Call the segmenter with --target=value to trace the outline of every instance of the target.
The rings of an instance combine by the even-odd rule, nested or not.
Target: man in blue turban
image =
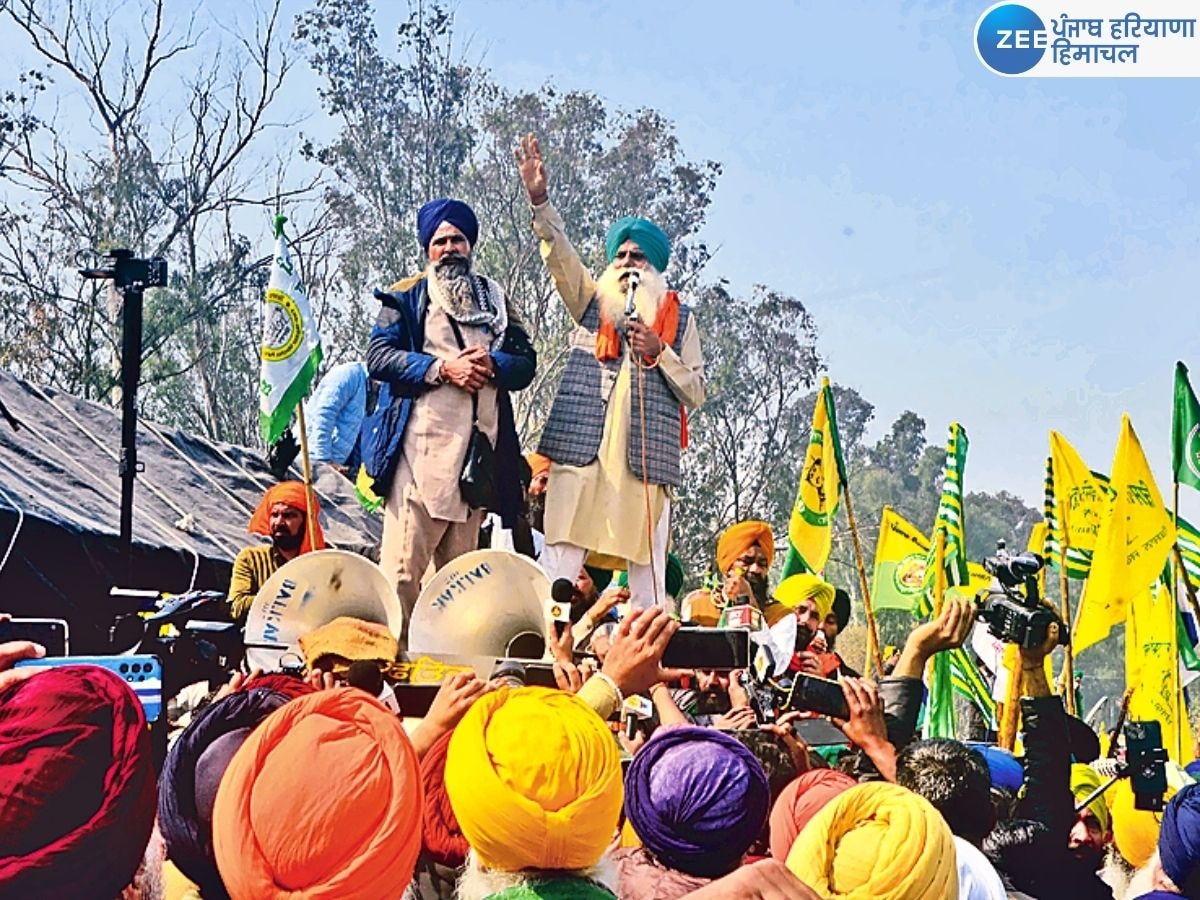
[[[544,519],[546,545],[539,560],[551,578],[574,579],[584,562],[628,571],[633,607],[675,605],[664,584],[672,492],[680,484],[680,455],[687,442],[686,410],[699,407],[704,399],[703,361],[698,330],[692,311],[667,287],[663,275],[670,258],[670,242],[663,230],[645,217],[625,217],[612,224],[604,241],[609,265],[597,280],[585,269],[566,235],[564,222],[549,200],[546,171],[536,136],[530,135],[514,150],[518,168],[533,210],[533,229],[540,241],[541,254],[570,315],[579,327],[572,338],[566,367],[537,450],[551,460]]]
[[[534,379],[536,355],[526,332],[512,314],[500,284],[472,270],[472,258],[480,227],[472,209],[460,200],[443,198],[426,203],[417,214],[418,239],[429,261],[424,271],[374,294],[383,305],[370,338],[366,361],[370,377],[384,383],[376,410],[365,418],[360,435],[363,468],[373,493],[385,498],[380,565],[393,584],[404,610],[402,644],[406,646],[408,626],[424,572],[431,561],[439,568],[476,547],[486,506],[500,515],[504,528],[514,527],[522,505],[521,454],[509,392],[525,388]],[[474,490],[465,490],[462,483],[468,456],[479,461],[479,450],[492,461],[472,466]]]

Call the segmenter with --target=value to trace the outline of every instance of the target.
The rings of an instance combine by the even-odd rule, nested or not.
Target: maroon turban
[[[453,731],[440,737],[422,758],[420,766],[424,792],[423,821],[423,850],[430,859],[439,864],[451,868],[461,867],[465,862],[469,847],[468,842],[460,829],[445,788],[445,773],[447,750]]]
[[[122,679],[101,667],[81,665],[57,668],[42,672],[0,691],[0,866],[0,895],[8,897],[115,897],[132,881],[148,845],[155,816],[155,778],[146,721],[140,702]]]

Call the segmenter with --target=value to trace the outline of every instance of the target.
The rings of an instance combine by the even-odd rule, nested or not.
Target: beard
[[[446,253],[437,262],[431,264],[433,277],[453,317],[460,320],[468,318],[478,310],[470,259],[455,253]]]
[[[493,870],[484,867],[479,861],[475,853],[471,851],[457,883],[454,896],[458,900],[483,900],[494,895],[535,882],[545,880],[546,876],[557,877],[566,876],[599,883],[615,893],[618,881],[616,868],[607,852],[595,866],[580,870],[545,872],[541,870],[524,870],[512,873]]]
[[[637,271],[640,277],[639,285],[635,292],[635,307],[640,318],[648,325],[652,325],[657,317],[658,308],[666,293],[666,282],[662,275],[654,269],[638,270],[627,268],[617,268],[611,265],[604,271],[596,285],[596,293],[599,299],[602,317],[611,321],[619,328],[624,326],[627,297],[626,286],[621,280],[632,271]]]
[[[695,715],[723,715],[731,711],[731,701],[727,692],[719,687],[715,687],[704,691],[696,690]]]
[[[293,534],[282,530],[272,533],[272,542],[277,549],[284,551],[294,551],[299,549],[303,542],[304,538],[304,526],[297,533]]]

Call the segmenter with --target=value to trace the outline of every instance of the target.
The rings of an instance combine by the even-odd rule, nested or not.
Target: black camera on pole
[[[1036,575],[1044,566],[1044,560],[1040,555],[1027,551],[1013,556],[1006,551],[1005,541],[997,541],[997,554],[984,560],[983,566],[993,577],[993,586],[977,595],[977,616],[997,639],[1028,649],[1041,645],[1045,640],[1051,623],[1059,624],[1059,642],[1064,645],[1069,638],[1059,615],[1042,603]]]
[[[161,258],[136,258],[130,250],[121,248],[107,251],[104,268],[81,268],[80,273],[85,279],[110,280],[122,297],[121,389],[122,403],[122,421],[119,472],[122,483],[119,528],[119,541],[123,570],[120,582],[128,587],[132,574],[132,526],[134,482],[140,467],[137,457],[136,437],[137,417],[136,399],[142,357],[143,293],[146,288],[167,286],[167,262]]]
[[[160,257],[148,258],[135,258],[129,249],[112,249],[106,255],[106,267],[81,269],[80,274],[86,279],[111,280],[118,289],[124,291],[131,288],[139,291],[149,287],[166,287],[168,270],[166,260]]]

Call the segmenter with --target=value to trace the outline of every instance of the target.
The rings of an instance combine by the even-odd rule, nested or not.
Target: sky
[[[820,327],[819,343],[833,380],[855,388],[876,407],[875,437],[907,408],[926,419],[930,441],[942,443],[949,421],[960,420],[972,439],[965,484],[970,491],[1007,489],[1038,506],[1048,429],[1061,430],[1095,469],[1109,469],[1122,413],[1129,412],[1163,489],[1169,491],[1170,404],[1175,359],[1197,363],[1196,305],[1200,120],[1193,80],[1004,79],[985,70],[972,49],[973,25],[988,3],[657,3],[632,6],[544,0],[511,4],[463,1],[455,19],[502,84],[532,88],[543,82],[594,90],[622,107],[654,106],[676,123],[683,148],[691,157],[716,159],[725,166],[702,237],[719,249],[709,269],[743,290],[760,281],[802,299]]]
[[[459,1],[453,6],[470,61],[481,61],[506,88],[531,90],[549,81],[563,89],[590,89],[624,110],[653,106],[674,122],[686,156],[719,161],[724,167],[702,236],[717,252],[706,273],[745,293],[758,282],[800,298],[817,321],[820,348],[833,381],[857,389],[877,410],[869,438],[878,437],[908,408],[927,420],[929,441],[941,444],[950,421],[960,421],[972,440],[965,479],[967,490],[1009,490],[1038,507],[1048,429],[1061,430],[1094,469],[1109,469],[1122,412],[1130,413],[1164,493],[1169,493],[1169,432],[1173,368],[1177,358],[1200,366],[1196,335],[1200,176],[1200,118],[1195,81],[1146,79],[1004,79],[985,70],[972,49],[973,25],[989,2],[716,3],[703,0],[618,5],[587,0]],[[407,5],[393,0],[377,3],[380,34],[387,48]],[[314,76],[298,67],[290,95],[314,106]],[[215,0],[204,9],[220,22],[244,12],[244,4]],[[317,113],[303,123],[310,135],[328,126]],[[306,4],[288,2],[292,15]]]

